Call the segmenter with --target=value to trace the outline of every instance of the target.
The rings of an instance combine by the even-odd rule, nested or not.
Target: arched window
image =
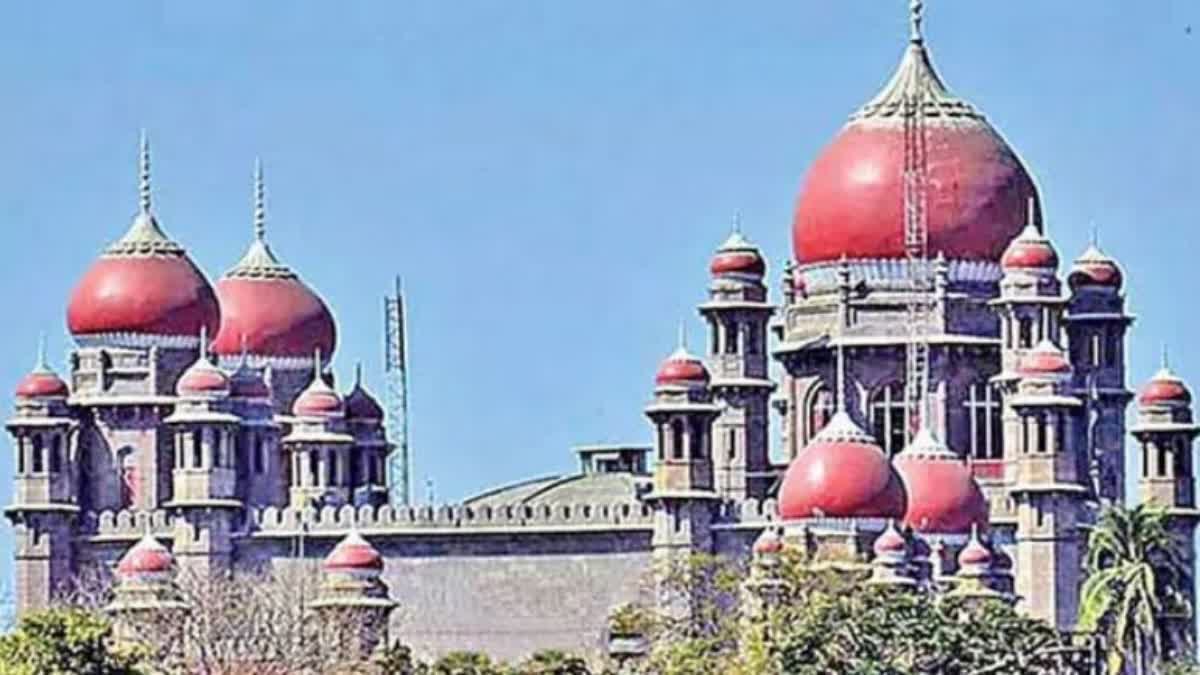
[[[985,380],[974,384],[970,387],[967,400],[963,404],[967,408],[970,433],[970,457],[983,460],[1003,459],[1003,437],[1001,421],[1001,397],[999,392]]]
[[[1033,348],[1033,320],[1028,317],[1022,317],[1018,319],[1018,348]]]
[[[869,406],[872,429],[877,440],[889,456],[896,454],[904,448],[909,439],[909,408],[903,383],[898,380],[877,389],[872,393]]]
[[[44,469],[44,445],[42,435],[39,433],[33,435],[32,468],[32,472],[36,474],[42,473]]]
[[[684,426],[681,420],[676,419],[672,423],[672,458],[678,460],[683,459],[684,443]]]
[[[203,464],[202,453],[203,447],[201,430],[195,429],[192,433],[192,460],[193,458],[192,468],[201,468]]]
[[[822,384],[810,393],[805,409],[806,413],[806,430],[807,436],[803,439],[807,442],[824,428],[831,418],[835,410],[835,401],[829,388]]]
[[[725,340],[724,345],[724,352],[727,354],[737,354],[739,350],[739,346],[740,338],[737,322],[731,320],[724,323]]]

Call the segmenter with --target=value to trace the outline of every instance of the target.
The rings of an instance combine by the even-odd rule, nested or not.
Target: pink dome
[[[334,549],[321,565],[325,572],[377,572],[383,569],[384,563],[382,556],[374,547],[356,532],[350,532]]]
[[[326,383],[321,373],[321,360],[319,352],[314,359],[314,370],[313,377],[308,387],[298,396],[293,405],[292,410],[293,415],[297,417],[320,418],[343,417],[345,413],[345,403],[335,390]]]
[[[1120,289],[1123,283],[1123,275],[1117,262],[1099,250],[1096,244],[1092,243],[1075,262],[1067,278],[1069,286],[1074,290],[1089,287]]]
[[[905,553],[906,549],[906,542],[903,536],[896,528],[894,522],[890,522],[886,530],[874,541],[873,550],[877,556],[901,554]]]
[[[858,517],[903,518],[907,502],[902,481],[874,439],[856,425],[845,412],[839,411],[816,437],[798,453],[787,469],[779,493],[779,512],[784,519],[819,517],[848,518]]]
[[[73,290],[68,303],[67,322],[70,332],[82,344],[99,341],[122,341],[144,342],[148,338],[196,336],[203,327],[215,332],[220,320],[220,312],[216,296],[208,281],[182,248],[164,234],[151,213],[144,211],[138,214],[128,232],[96,260]]]
[[[1019,374],[1026,376],[1063,376],[1071,374],[1072,368],[1063,351],[1048,340],[1042,340],[1039,344],[1020,358],[1017,366]]]
[[[1189,406],[1193,398],[1185,383],[1165,365],[1142,387],[1138,394],[1138,403],[1142,406]]]
[[[658,386],[673,386],[702,387],[707,386],[710,379],[709,372],[702,361],[688,352],[685,347],[681,346],[662,363],[655,376],[655,381]]]
[[[221,325],[213,345],[213,351],[223,356],[235,356],[244,350],[255,356],[295,358],[309,357],[316,349],[328,356],[332,355],[336,346],[336,325],[329,309],[321,298],[299,278],[295,272],[277,259],[265,239],[265,213],[261,169],[256,176],[255,236],[244,257],[216,284],[221,307]]]
[[[963,534],[971,531],[972,527],[988,527],[990,506],[966,464],[942,443],[926,428],[922,428],[907,448],[895,457],[894,465],[904,484],[908,498],[904,523],[918,532],[946,534]]]
[[[1030,223],[1018,237],[1014,239],[1005,251],[1001,259],[1001,265],[1006,271],[1025,270],[1052,272],[1058,269],[1059,262],[1058,255],[1051,241],[1040,232]]]
[[[842,255],[859,259],[904,258],[905,130],[909,101],[921,97],[927,160],[927,218],[929,252],[941,252],[949,259],[996,261],[1024,227],[1026,203],[1038,197],[1032,180],[1013,149],[971,104],[950,94],[933,67],[920,37],[910,43],[893,78],[874,99],[863,106],[821,153],[809,169],[797,200],[793,225],[794,256],[801,263],[838,260]]]
[[[153,537],[147,534],[124,555],[120,560],[117,567],[118,576],[125,579],[147,575],[155,575],[170,572],[174,565],[174,559],[171,553]]]
[[[766,274],[766,264],[758,248],[745,239],[740,232],[735,230],[716,252],[710,264],[710,272],[714,277],[718,277],[730,275],[760,278]]]
[[[211,364],[198,362],[186,371],[177,384],[177,394],[181,396],[208,395],[224,395],[230,393],[230,381],[223,371]]]
[[[969,567],[973,566],[982,567],[990,566],[992,561],[992,553],[983,543],[978,537],[977,532],[973,532],[971,538],[968,543],[960,552],[957,560],[960,567]]]
[[[48,398],[63,398],[69,395],[68,385],[56,373],[49,371],[32,371],[19,381],[15,390],[16,397],[25,399]]]

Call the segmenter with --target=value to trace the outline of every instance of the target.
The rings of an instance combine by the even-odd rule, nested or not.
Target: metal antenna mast
[[[388,426],[395,438],[395,446],[389,458],[388,473],[391,500],[394,505],[411,505],[411,483],[412,459],[409,438],[407,370],[407,338],[404,295],[400,278],[396,277],[395,294],[384,299],[385,336],[384,371]]]
[[[930,331],[934,285],[929,252],[928,211],[927,138],[925,120],[925,89],[919,82],[905,94],[904,105],[904,236],[911,295],[908,305],[908,313],[910,337],[907,352],[907,399],[909,415],[918,415],[917,424],[929,424],[929,352],[928,335]],[[912,0],[910,4],[911,48],[923,49],[923,36],[921,28],[923,17],[923,2]]]

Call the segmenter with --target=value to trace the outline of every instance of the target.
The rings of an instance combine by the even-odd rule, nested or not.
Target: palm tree
[[[1103,632],[1108,639],[1110,673],[1121,673],[1128,659],[1132,661],[1136,673],[1143,675],[1148,665],[1157,662],[1162,656],[1164,626],[1160,626],[1159,620],[1165,613],[1187,608],[1182,588],[1191,583],[1179,550],[1180,542],[1173,537],[1168,526],[1168,512],[1162,508],[1145,503],[1131,508],[1118,505],[1106,507],[1090,536],[1087,561],[1087,577],[1083,585],[1080,605],[1079,626],[1082,630]]]

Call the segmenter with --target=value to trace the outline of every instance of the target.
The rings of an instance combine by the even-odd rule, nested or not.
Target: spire
[[[355,367],[355,383],[354,388],[361,388],[362,384],[362,361],[357,361]]]
[[[740,210],[734,212],[731,224],[731,230],[729,235],[717,251],[757,251],[757,248],[746,239],[742,231],[742,218]]]
[[[253,238],[246,252],[236,265],[226,273],[225,277],[242,278],[277,279],[297,278],[295,272],[278,260],[265,239],[266,220],[265,203],[265,184],[262,160],[256,159],[253,182]]]
[[[42,373],[51,372],[47,359],[46,350],[46,337],[44,332],[39,334],[36,361],[34,371]]]
[[[208,362],[208,349],[207,326],[202,324],[200,328],[199,337],[199,357],[198,362]]]
[[[1169,370],[1169,364],[1168,345],[1164,342],[1161,349],[1161,370]]]
[[[1030,196],[1027,202],[1027,222],[1026,227],[1034,231],[1038,231],[1036,221],[1036,197]],[[1046,235],[1045,228],[1044,222],[1041,232],[1043,237]]]
[[[678,332],[678,349],[687,352],[687,339],[686,322],[681,319],[679,323]]]
[[[148,137],[144,128],[140,133],[139,152],[139,204],[141,213],[148,214],[151,210],[151,186],[150,163],[150,153]]]
[[[324,384],[324,381],[322,375],[321,350],[319,346],[314,349],[313,380],[314,385],[318,383]]]
[[[909,5],[910,41],[915,44],[923,44],[924,38],[922,28],[924,8],[924,3],[920,0],[910,0]]]
[[[736,210],[734,214],[732,222],[732,233],[737,235],[741,235],[741,214],[740,210]]]
[[[845,385],[846,387],[844,347],[839,343],[836,348],[836,374],[835,411],[838,413],[845,413],[846,409],[845,404]]]

